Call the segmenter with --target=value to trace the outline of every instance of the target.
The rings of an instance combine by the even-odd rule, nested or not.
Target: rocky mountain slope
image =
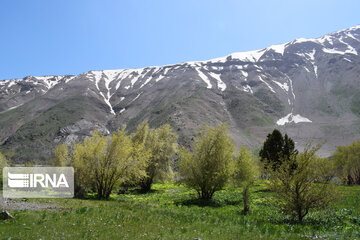
[[[136,69],[130,69],[91,71],[75,76],[45,76],[39,77],[29,76],[22,79],[0,80],[0,142],[2,151],[12,154],[16,162],[23,162],[31,160],[47,161],[55,145],[62,142],[70,144],[87,136],[95,127],[105,133],[110,133],[125,124],[130,132],[136,125],[147,119],[153,127],[169,122],[178,133],[182,144],[189,144],[194,133],[205,123],[215,124],[226,121],[230,127],[232,136],[238,145],[243,144],[253,147],[259,147],[270,130],[277,128],[288,133],[295,141],[300,149],[311,140],[315,142],[327,140],[320,153],[325,156],[330,155],[337,145],[347,144],[360,137],[360,25],[313,39],[300,39],[255,51],[234,53],[227,56],[210,60]]]

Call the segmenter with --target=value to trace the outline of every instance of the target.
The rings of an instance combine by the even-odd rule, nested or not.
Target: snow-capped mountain
[[[91,71],[75,76],[54,76],[30,77],[0,81],[0,140],[1,148],[6,151],[13,151],[18,162],[36,159],[45,160],[50,156],[52,148],[59,142],[65,142],[69,144],[86,136],[95,128],[101,129],[104,133],[109,133],[126,124],[130,132],[142,121],[147,120],[154,126],[169,122],[179,133],[181,143],[185,144],[191,142],[191,136],[206,122],[212,124],[227,122],[237,143],[257,148],[272,128],[279,128],[294,138],[300,148],[310,140],[318,141],[327,140],[321,151],[321,155],[328,155],[340,144],[346,144],[360,137],[360,25],[313,39],[300,39],[258,50],[231,54],[227,56],[204,61],[188,62],[170,65],[131,69]]]

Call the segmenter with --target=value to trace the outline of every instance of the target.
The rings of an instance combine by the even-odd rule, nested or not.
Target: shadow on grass
[[[238,200],[233,200],[235,201],[229,200],[220,201],[213,199],[203,199],[195,198],[193,199],[189,199],[176,201],[175,204],[176,205],[189,206],[208,207],[212,207],[216,208],[223,207],[229,205],[237,205],[242,204],[242,201]]]
[[[165,191],[161,190],[156,190],[152,189],[146,192],[141,190],[142,189],[137,188],[133,188],[133,189],[120,190],[116,193],[119,195],[125,194],[138,195],[142,195],[158,193],[162,193]]]
[[[223,205],[218,201],[211,199],[188,199],[186,200],[180,200],[176,202],[175,201],[175,205],[191,206],[206,207],[222,207]]]

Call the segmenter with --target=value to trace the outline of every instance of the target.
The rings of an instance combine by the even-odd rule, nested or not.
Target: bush
[[[242,146],[238,155],[235,160],[235,165],[233,179],[236,185],[241,186],[243,189],[243,206],[244,204],[243,213],[247,214],[250,209],[250,193],[249,191],[251,186],[255,181],[258,175],[258,170],[257,165],[253,156],[248,150],[246,147]]]
[[[149,123],[145,122],[138,126],[137,131],[133,134],[132,139],[135,144],[140,144],[144,145],[146,150],[150,152],[150,157],[146,164],[146,175],[140,182],[141,192],[149,192],[153,183],[154,179],[163,180],[167,178],[171,175],[172,171],[171,166],[171,162],[172,158],[177,151],[178,146],[177,141],[178,136],[176,135],[168,124],[163,125],[158,128],[154,129],[149,128],[148,124]]]
[[[280,206],[284,213],[301,222],[308,213],[312,209],[322,209],[329,205],[335,198],[335,194],[334,187],[329,176],[328,169],[320,167],[324,165],[324,159],[319,158],[314,154],[320,147],[311,148],[307,147],[304,152],[297,155],[293,154],[291,155],[289,160],[283,161],[277,170],[269,169],[267,170],[270,176],[269,186],[271,190],[275,192]],[[296,165],[296,170],[292,167]]]
[[[205,129],[201,132],[200,136],[196,138],[193,153],[183,147],[179,154],[180,161],[179,162],[179,171],[182,178],[182,182],[186,183],[190,187],[196,190],[200,198],[205,199],[211,199],[215,192],[221,190],[228,181],[232,173],[234,148],[233,143],[227,132],[227,126],[224,124],[215,128],[209,127]]]
[[[93,135],[82,142],[73,145],[71,153],[70,154],[66,145],[59,145],[55,150],[55,156],[53,162],[63,166],[73,166],[75,173],[75,193],[77,197],[81,197],[89,191],[92,190],[96,192],[99,199],[108,199],[114,187],[125,183],[136,182],[146,176],[145,170],[146,164],[150,156],[149,152],[144,150],[144,146],[140,144],[133,144],[130,137],[126,136],[126,132],[123,130],[115,133],[109,138],[101,135],[99,131],[94,131]]]
[[[337,170],[337,176],[345,183],[349,185],[356,184],[360,185],[360,140],[359,140],[347,146],[339,146],[333,155],[332,159]]]
[[[3,168],[7,166],[8,166],[8,162],[4,155],[0,152],[0,187],[2,187],[3,183]]]

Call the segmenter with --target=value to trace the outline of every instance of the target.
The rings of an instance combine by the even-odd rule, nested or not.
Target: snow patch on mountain
[[[118,81],[116,84],[115,88],[117,91],[120,86],[123,80],[127,78],[133,71],[133,69],[125,69],[121,71],[117,77],[117,81]]]
[[[281,83],[277,81],[273,80],[274,84],[275,83],[286,92],[290,91],[289,90],[289,87],[287,83],[285,82],[286,83]]]
[[[324,35],[326,36],[322,37],[319,39],[318,40],[319,43],[323,44],[327,42],[332,45],[333,45],[333,41],[331,36],[329,35]]]
[[[90,71],[90,72],[92,75],[94,82],[95,80],[95,85],[101,96],[106,104],[109,106],[111,114],[116,115],[110,102],[111,95],[110,92],[111,90],[109,84],[113,81],[115,77],[118,72],[115,70],[106,70],[104,71]],[[101,80],[103,80],[106,90],[106,95],[100,90],[99,85],[99,84]]]
[[[140,87],[141,88],[147,84],[151,81],[154,75],[155,74],[159,71],[159,67],[155,67],[151,70],[153,70],[151,74],[146,80]]]
[[[139,93],[130,103],[134,102],[135,101],[139,98],[142,93]]]
[[[302,54],[303,53],[295,53],[298,55],[304,57],[312,64],[315,76],[316,76],[317,79],[318,77],[318,71],[317,73],[318,68],[315,62],[315,55],[316,51],[314,48],[311,52]],[[309,72],[310,72],[308,68],[305,65],[304,67],[308,73]]]
[[[103,75],[102,71],[90,71],[90,75],[91,74],[94,81],[95,81],[95,85],[98,90],[99,91],[100,91],[99,86],[100,85],[98,85],[102,77],[102,73]]]
[[[67,77],[65,80],[65,83],[67,83],[74,79],[75,78],[77,77],[75,76],[69,76],[71,77]]]
[[[262,49],[260,50],[251,51],[243,52],[239,52],[228,55],[233,59],[237,59],[241,61],[257,62],[259,60],[266,50],[267,49]]]
[[[199,67],[195,67],[195,69],[197,72],[200,78],[207,84],[207,88],[210,89],[212,88],[212,83],[211,85],[210,81],[206,75],[202,72],[201,72]]]
[[[287,43],[283,43],[285,44],[281,44],[273,45],[267,48],[270,49],[282,55],[284,54],[285,46],[286,48]]]
[[[310,73],[310,70],[305,66],[303,66],[306,71]]]
[[[4,111],[0,112],[1,113],[7,112],[11,110],[15,109],[23,105],[24,103],[17,105],[9,108]]]
[[[9,88],[14,85],[16,85],[16,81],[13,80],[12,82],[11,80],[7,86],[7,88]]]
[[[246,79],[248,76],[248,72],[241,70],[239,71],[243,74],[241,75],[244,75]]]
[[[133,87],[135,83],[139,80],[139,78],[143,76],[142,74],[144,70],[143,68],[139,69],[134,69],[132,72],[131,76],[136,75],[131,81],[131,87]]]
[[[298,123],[305,122],[311,123],[312,121],[309,119],[298,114],[294,115],[292,114],[294,113],[289,113],[289,114],[282,118],[277,121],[276,124],[281,126],[292,122],[296,124]]]
[[[356,55],[358,55],[357,51],[354,49],[356,48],[354,48],[343,40],[343,37],[342,37],[338,40],[345,45],[346,45],[347,49],[345,52],[348,53]]]
[[[269,83],[268,84],[265,80],[264,81],[260,75],[258,77],[261,82],[265,83],[270,90],[274,93],[276,93],[272,87],[271,87]]]
[[[326,53],[332,54],[336,54],[345,55],[345,52],[336,50],[334,49],[323,48],[322,51]]]
[[[221,74],[211,73],[213,72],[208,72],[209,75],[217,81],[218,88],[222,91],[224,91],[226,88],[227,87],[225,83],[221,80],[220,75]]]
[[[244,87],[243,85],[243,91],[253,94],[253,90],[252,89],[249,85],[245,85]]]

